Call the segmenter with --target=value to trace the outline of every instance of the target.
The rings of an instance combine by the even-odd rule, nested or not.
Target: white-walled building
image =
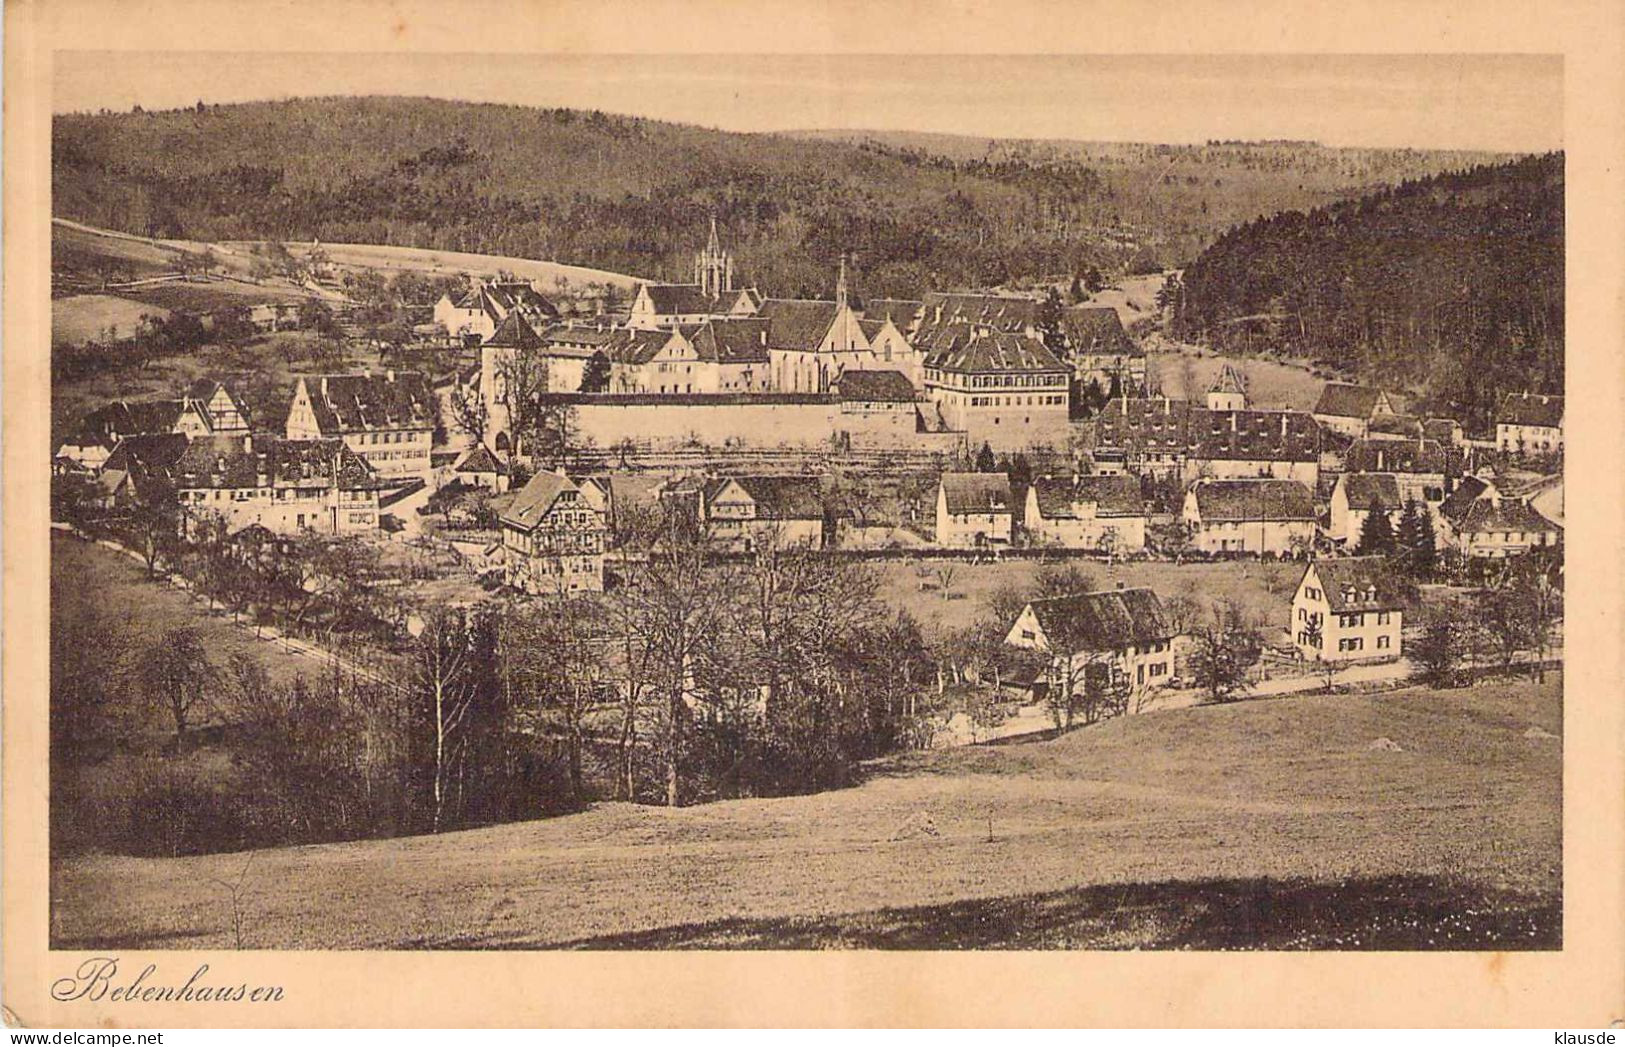
[[[1307,565],[1293,597],[1289,630],[1300,656],[1311,660],[1341,662],[1396,660],[1402,656],[1403,614],[1412,601],[1411,589],[1391,571],[1384,556],[1315,560]]]
[[[1372,511],[1382,512],[1388,518],[1391,527],[1396,527],[1405,504],[1396,477],[1392,474],[1370,473],[1345,473],[1339,477],[1330,499],[1330,538],[1352,544],[1358,541],[1366,524],[1366,520]]]
[[[1148,588],[1119,589],[1034,600],[1021,610],[1004,641],[1013,648],[1044,653],[1051,659],[1043,681],[1047,689],[1081,694],[1090,686],[1115,685],[1136,693],[1166,684],[1173,674],[1175,632],[1156,593]]]
[[[1012,494],[1008,478],[1004,473],[950,473],[942,474],[939,484],[936,517],[936,544],[949,548],[995,548],[1008,546],[1012,540],[1013,526]]]
[[[379,526],[379,489],[388,486],[362,458],[339,439],[292,439],[227,435],[193,439],[173,471],[177,501],[190,526],[212,517],[222,520],[228,533],[256,524],[276,534],[318,533],[343,534],[371,532]]]
[[[500,517],[507,585],[534,595],[554,595],[598,591],[603,589],[603,556],[606,531],[604,518],[573,481],[562,474],[540,471],[531,478]]]
[[[826,515],[820,480],[815,476],[779,475],[752,475],[715,478],[703,487],[701,502],[702,517],[713,539],[727,550],[750,553],[762,548],[823,547]]]
[[[1370,422],[1376,418],[1395,414],[1393,403],[1384,391],[1376,388],[1330,381],[1323,388],[1312,415],[1321,425],[1347,436],[1357,438],[1366,436]]]
[[[1496,445],[1498,450],[1513,455],[1540,455],[1560,453],[1564,445],[1564,397],[1523,393],[1509,395],[1503,399],[1496,413]]]
[[[1037,477],[1028,488],[1024,517],[1024,530],[1035,540],[1075,549],[1096,549],[1116,554],[1142,551],[1145,546],[1148,517],[1137,478],[1124,475],[1093,475],[1076,477]]]
[[[1235,553],[1288,555],[1311,547],[1317,527],[1311,490],[1296,481],[1272,479],[1234,480],[1201,480],[1196,481],[1186,493],[1182,517],[1189,529],[1193,546],[1204,553]]]
[[[286,426],[286,437],[291,440],[342,439],[349,448],[365,460],[382,479],[433,479],[431,453],[435,432],[439,424],[439,400],[427,379],[421,373],[387,370],[378,374],[301,376],[296,384]]]

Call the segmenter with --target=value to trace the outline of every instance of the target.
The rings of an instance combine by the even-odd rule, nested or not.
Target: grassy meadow
[[[82,856],[54,863],[52,928],[54,948],[580,948],[715,947],[1030,948],[1558,948],[1561,934],[1561,675],[1541,685],[1506,680],[1443,693],[1416,689],[1374,695],[1297,697],[1129,716],[1045,742],[930,751],[877,761],[859,787],[803,797],[730,801],[674,810],[606,802],[578,814],[452,834],[173,859]],[[216,878],[232,882],[243,873],[241,940]]]

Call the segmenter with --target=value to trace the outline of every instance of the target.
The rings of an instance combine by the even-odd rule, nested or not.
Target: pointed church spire
[[[713,212],[710,217],[710,225],[709,238],[707,248],[708,253],[713,256],[719,255],[721,251],[715,213]]]
[[[847,263],[846,253],[842,252],[840,256],[838,278],[836,288],[836,303],[839,308],[848,306]]]

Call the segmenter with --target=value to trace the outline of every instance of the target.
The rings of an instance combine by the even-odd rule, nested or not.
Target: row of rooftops
[[[248,489],[306,489],[377,490],[391,485],[378,479],[370,465],[340,439],[291,440],[279,436],[230,434],[192,437],[178,433],[137,434],[122,439],[102,468],[101,476],[112,483],[128,476],[142,497],[157,496],[167,491],[195,489],[241,490]]]

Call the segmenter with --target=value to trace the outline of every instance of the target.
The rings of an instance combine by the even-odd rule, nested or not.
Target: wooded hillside
[[[1174,299],[1174,334],[1229,352],[1274,352],[1325,360],[1391,387],[1404,384],[1422,393],[1424,405],[1481,426],[1501,395],[1510,390],[1563,392],[1564,332],[1564,156],[1551,154],[1408,182],[1353,201],[1251,221],[1223,235],[1187,268]]]
[[[54,122],[53,185],[55,215],[143,235],[205,239],[274,239],[372,243],[550,259],[661,278],[684,279],[713,209],[745,278],[777,295],[828,293],[839,252],[854,251],[861,293],[917,297],[923,290],[1062,279],[1093,266],[1107,272],[1179,263],[1231,224],[1280,209],[1328,202],[1385,181],[1465,165],[1465,154],[1329,149],[1302,143],[1217,144],[1201,147],[1002,143],[934,136],[924,143],[740,134],[592,112],[397,98],[326,98],[149,112],[62,115]]]

